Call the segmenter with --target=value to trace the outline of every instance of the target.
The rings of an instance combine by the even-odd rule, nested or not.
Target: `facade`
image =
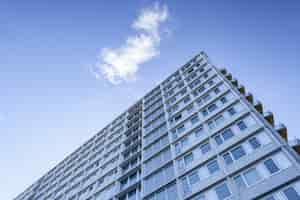
[[[253,199],[276,200],[300,200],[300,177],[299,142],[290,147],[287,142],[287,129],[282,125],[275,126],[272,113],[263,111],[262,103],[254,100],[252,94],[245,92],[245,88],[224,69],[219,69],[210,63],[205,53],[201,52],[165,80],[80,147],[32,185],[25,191],[15,198],[15,200],[185,200],[241,200]]]

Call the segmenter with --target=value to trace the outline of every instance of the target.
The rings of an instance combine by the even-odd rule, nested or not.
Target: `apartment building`
[[[254,99],[253,94],[246,92],[245,88],[224,69],[219,69],[212,64],[205,53],[201,52],[138,101],[46,174],[15,198],[15,200],[235,200],[261,199],[266,200],[300,200],[300,178],[299,141],[290,146],[287,141],[287,128],[281,124],[275,125],[273,116],[271,112],[264,112],[262,103]]]

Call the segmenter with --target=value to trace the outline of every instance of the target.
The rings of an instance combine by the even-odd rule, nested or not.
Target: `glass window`
[[[245,188],[246,186],[246,185],[243,179],[239,174],[238,176],[234,177],[234,180],[236,184],[238,187],[239,188]]]
[[[182,117],[181,112],[179,115],[178,113],[175,117],[174,115],[174,120],[177,121],[181,119]]]
[[[278,172],[280,170],[277,165],[276,165],[272,159],[267,159],[269,160],[264,161],[264,164],[265,166],[271,174]]]
[[[186,103],[190,101],[190,97],[188,96],[186,96],[183,100],[184,103]]]
[[[235,160],[237,160],[241,157],[245,155],[246,155],[246,154],[243,148],[241,147],[243,146],[238,146],[238,147],[232,150],[231,152]]]
[[[215,125],[213,121],[209,121],[208,123],[208,127],[211,129],[215,128]]]
[[[254,137],[248,140],[252,148],[255,149],[259,148],[261,145],[259,141],[258,141],[256,137]]]
[[[251,169],[244,173],[244,176],[248,185],[250,186],[258,182],[261,178],[259,174],[258,173],[254,167],[253,169]]]
[[[208,111],[205,109],[201,111],[201,112],[204,118],[205,117],[208,115]]]
[[[194,124],[198,122],[199,120],[198,116],[197,115],[191,118],[191,123]]]
[[[219,166],[217,161],[215,160],[213,160],[213,161],[207,164],[207,167],[210,173],[212,174],[219,170]]]
[[[215,120],[216,124],[218,125],[222,123],[225,119],[223,116],[224,115],[222,115],[218,116]]]
[[[177,128],[177,132],[180,133],[184,131],[185,129],[184,123],[183,125],[181,125]]]
[[[228,101],[226,97],[225,96],[220,99],[220,100],[222,104],[224,104]]]
[[[215,140],[218,145],[221,145],[223,142],[223,140],[220,135],[218,135],[214,137]]]
[[[185,195],[191,192],[187,179],[188,178],[183,178],[181,181],[183,191]]]
[[[193,104],[189,106],[186,108],[186,109],[188,113],[191,113],[194,109]]]
[[[203,127],[201,126],[200,126],[196,128],[194,132],[196,137],[200,137],[198,136],[202,135],[202,133],[204,133]]]
[[[129,192],[128,196],[128,200],[135,200],[136,198],[136,191],[134,190],[130,192]]]
[[[198,106],[201,106],[203,104],[201,99],[197,99],[196,102]]]
[[[223,200],[230,196],[231,194],[231,192],[230,192],[228,187],[226,183],[224,183],[221,185],[216,187],[215,190],[215,191],[217,195],[219,200]]]
[[[219,88],[215,88],[214,90],[215,94],[216,94],[220,93],[220,89]]]
[[[193,153],[192,152],[188,154],[189,155],[184,156],[184,160],[186,165],[189,165],[192,161],[193,163]]]
[[[175,150],[176,154],[179,154],[181,151],[180,143],[176,143],[175,146]]]
[[[270,196],[264,199],[265,200],[274,200],[276,199],[272,196]]]
[[[212,81],[211,79],[208,83],[209,86],[212,86],[214,83],[213,79]]]
[[[233,163],[232,157],[231,157],[230,153],[225,153],[223,156],[224,159],[226,164],[228,165],[232,163]]]
[[[218,108],[216,105],[217,104],[210,104],[212,105],[208,106],[208,111],[211,112],[212,112]]]
[[[200,148],[202,153],[204,154],[210,151],[211,149],[211,147],[209,143],[208,142],[202,145],[201,146]]]
[[[211,97],[209,94],[207,94],[202,97],[203,101],[207,102],[208,101],[212,98]]]
[[[189,180],[191,185],[195,184],[200,181],[200,179],[197,171],[192,172],[189,176]]]
[[[169,200],[177,200],[178,199],[177,194],[176,185],[174,184],[170,186],[168,186],[167,191],[167,196]]]
[[[222,135],[225,141],[226,140],[227,140],[233,137],[234,135],[231,129],[225,129],[227,130],[223,131]]]
[[[242,131],[248,128],[247,127],[247,126],[244,121],[241,121],[237,123],[238,128]]]
[[[236,114],[237,113],[234,107],[232,107],[228,109],[228,113],[232,116]]]
[[[181,143],[182,147],[184,147],[188,145],[188,137],[187,136],[183,138],[182,137]]]
[[[160,190],[156,195],[156,200],[165,200],[166,198],[165,199],[165,194],[164,190]]]
[[[205,200],[205,198],[204,194],[199,194],[195,196],[190,200]]]
[[[283,190],[284,195],[285,195],[288,200],[300,200],[300,197],[296,190],[292,187],[288,187],[287,189]]]

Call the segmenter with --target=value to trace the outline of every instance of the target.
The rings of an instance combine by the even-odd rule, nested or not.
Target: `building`
[[[258,199],[271,200],[300,200],[300,178],[299,141],[288,145],[287,140],[287,129],[282,125],[275,125],[272,113],[263,111],[263,105],[254,99],[251,93],[246,93],[245,88],[224,69],[219,69],[212,65],[205,54],[201,52],[142,98],[51,170],[18,196],[14,200],[184,200],[234,200]]]

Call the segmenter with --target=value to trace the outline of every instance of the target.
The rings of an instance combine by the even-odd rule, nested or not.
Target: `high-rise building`
[[[240,200],[253,199],[276,200],[300,200],[300,179],[299,140],[288,145],[287,138],[287,130],[284,125],[275,125],[272,113],[263,111],[263,105],[254,99],[251,93],[246,93],[245,88],[224,69],[218,69],[209,61],[205,53],[201,52],[133,105],[32,185],[14,200],[185,200]]]

